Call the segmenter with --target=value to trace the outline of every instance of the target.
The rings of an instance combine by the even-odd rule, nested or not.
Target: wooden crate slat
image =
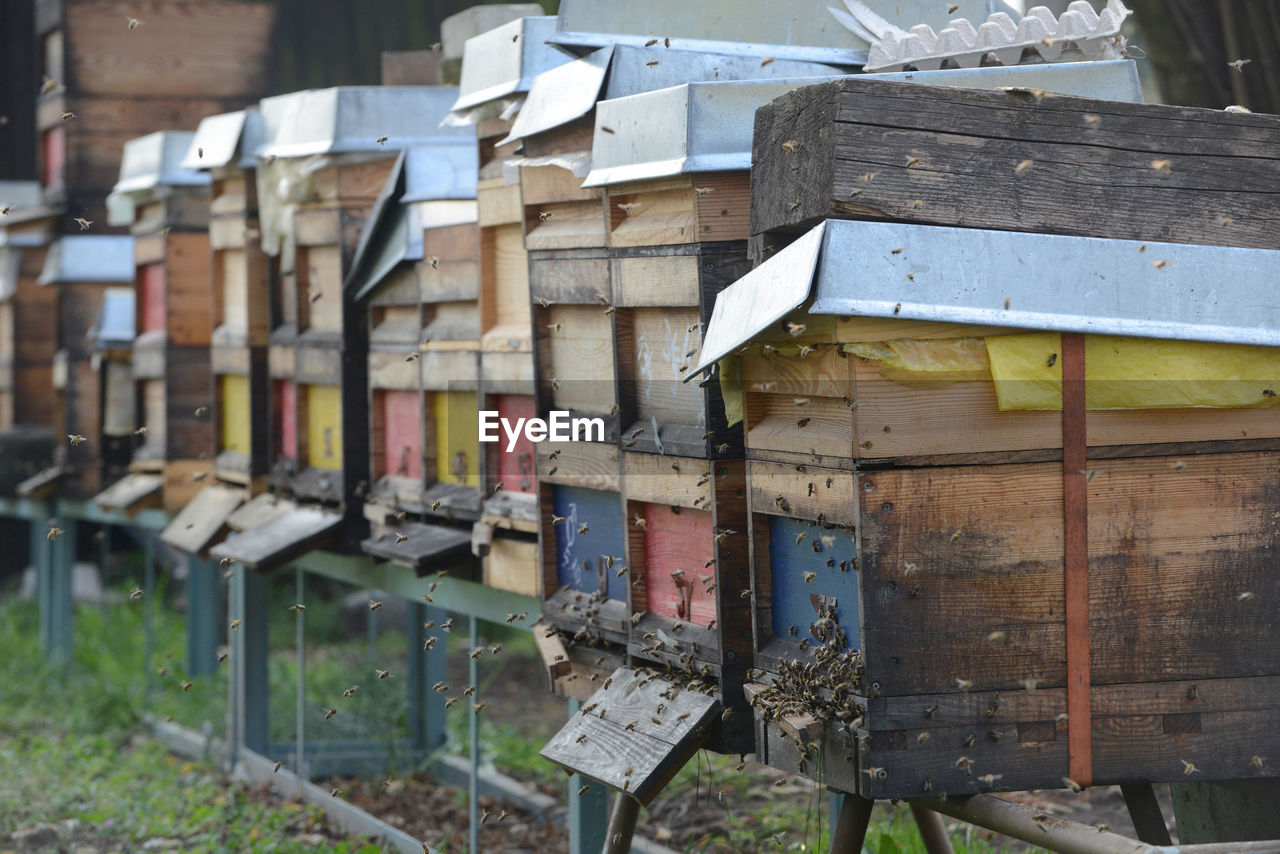
[[[285,511],[262,523],[236,534],[213,547],[211,553],[218,558],[228,558],[257,571],[269,571],[310,550],[331,537],[342,524],[342,515],[312,507],[289,505]]]
[[[210,485],[202,488],[161,533],[161,539],[168,544],[193,554],[203,553],[226,528],[226,520],[248,497],[244,490],[215,485]]]

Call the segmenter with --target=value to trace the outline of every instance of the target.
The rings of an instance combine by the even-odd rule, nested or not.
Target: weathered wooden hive
[[[624,519],[620,408],[613,328],[615,311],[608,240],[612,220],[603,187],[582,188],[591,164],[598,101],[612,100],[695,80],[779,78],[839,73],[835,68],[810,63],[783,61],[762,65],[759,56],[701,53],[664,47],[609,46],[538,75],[506,141],[522,141],[524,157],[518,161],[534,314],[535,368],[539,416],[547,420],[553,411],[568,419],[601,419],[604,429],[569,442],[548,442],[538,450],[539,495],[542,506],[540,533],[544,616],[569,638],[567,657],[576,673],[556,682],[556,689],[584,699],[596,690],[595,671],[607,675],[621,663],[615,655],[601,656],[601,641],[625,646],[629,628],[626,523]],[[647,140],[624,139],[620,144],[644,144]],[[749,134],[749,114],[743,114],[743,127]],[[617,133],[607,122],[601,134]]]
[[[41,188],[37,182],[0,182],[0,206],[11,207],[0,227],[0,495],[14,495],[21,483],[52,467],[55,438],[52,427],[54,411],[50,377],[56,345],[56,290],[40,287],[37,282],[53,232],[52,211],[41,206]]]
[[[370,537],[361,544],[366,553],[424,572],[449,568],[468,576],[474,575],[470,530],[480,510],[479,489],[451,473],[453,459],[476,445],[474,428],[464,416],[473,411],[478,367],[478,341],[476,209],[476,144],[469,128],[451,128],[432,143],[402,152],[368,219],[346,286],[369,312],[370,346],[368,357],[371,417],[370,466],[372,485],[363,511],[371,523]],[[453,96],[436,103],[447,111]]]
[[[52,363],[52,385],[54,397],[54,432],[58,441],[54,465],[60,470],[30,486],[43,494],[51,481],[58,481],[61,496],[80,499],[96,495],[104,484],[104,469],[127,462],[132,443],[104,437],[104,399],[100,376],[94,365],[94,342],[90,334],[101,315],[107,292],[114,287],[132,287],[134,280],[134,240],[131,236],[85,235],[65,235],[50,244],[38,283],[51,289],[56,295],[57,350]],[[121,452],[119,456],[103,453],[113,448]]]
[[[121,143],[164,127],[193,127],[205,116],[239,108],[267,92],[269,50],[275,6],[263,0],[187,0],[149,5],[144,11],[120,3],[49,0],[36,4],[35,20],[40,70],[45,80],[37,103],[38,161],[46,201],[66,206],[62,231],[74,231],[71,215],[101,223],[107,220],[104,200],[118,177]],[[141,21],[130,29],[130,18]]]
[[[1280,589],[1268,567],[1280,539],[1271,479],[1280,428],[1274,397],[1280,378],[1275,300],[1264,294],[1280,258],[1275,232],[1264,225],[1276,204],[1245,173],[1273,160],[1277,119],[1058,96],[1027,86],[987,93],[851,78],[786,94],[756,115],[751,228],[768,260],[719,296],[697,369],[718,365],[722,384],[739,389],[748,463],[755,624],[757,749],[767,761],[871,798],[1082,784],[1269,776],[1265,735],[1275,724],[1274,704],[1260,703],[1277,677],[1272,626]],[[1124,197],[1099,206],[1099,187],[1126,185]]]
[[[361,228],[400,151],[434,137],[441,110],[430,106],[445,96],[441,87],[342,87],[293,93],[262,100],[259,109],[263,119],[263,139],[255,172],[261,245],[271,260],[271,330],[267,340],[272,421],[269,448],[269,484],[277,499],[265,498],[280,514],[269,522],[216,545],[213,554],[266,570],[320,545],[331,544],[342,553],[358,553],[368,527],[361,508],[369,488],[368,331],[366,312],[342,286],[357,248]]]
[[[108,509],[130,511],[156,499],[168,512],[178,512],[200,488],[199,481],[208,475],[212,430],[209,348],[210,334],[210,268],[208,226],[208,176],[180,166],[193,134],[169,131],[151,134],[125,143],[119,179],[107,201],[110,226],[128,226],[134,238],[136,314],[132,364],[139,433],[130,462],[130,475],[108,487],[95,501]]]
[[[475,125],[479,149],[477,212],[479,231],[479,287],[480,355],[476,407],[512,422],[535,415],[528,266],[524,243],[524,216],[518,172],[506,166],[515,154],[515,143],[502,143],[536,75],[570,58],[544,43],[554,24],[554,17],[521,18],[466,41],[459,97],[453,107],[455,121]],[[478,443],[478,460],[455,456],[456,473],[469,478],[476,474],[484,502],[474,533],[476,553],[481,557],[485,584],[534,596],[541,591],[536,539],[537,513],[533,444],[523,437],[509,448],[507,442]],[[451,410],[451,430],[464,428]],[[476,433],[474,420],[464,427],[468,434]]]
[[[160,536],[166,543],[193,554],[202,554],[229,532],[227,521],[243,504],[266,489],[270,419],[267,352],[270,317],[270,265],[260,243],[255,175],[257,147],[261,144],[262,119],[255,109],[204,117],[185,153],[180,166],[210,176],[207,219],[211,278],[203,303],[211,319],[210,354],[211,380],[209,418],[212,427],[206,452],[212,455],[212,478],[180,511]]]

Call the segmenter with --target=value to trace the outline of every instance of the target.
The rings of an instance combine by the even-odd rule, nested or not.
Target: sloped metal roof
[[[242,169],[254,168],[255,154],[262,141],[264,130],[262,115],[257,109],[250,109],[210,116],[202,119],[180,165],[186,169],[201,170],[234,165]]]
[[[127,235],[66,235],[51,244],[38,284],[89,282],[103,283],[116,282],[133,284],[135,275],[134,238]]]
[[[451,110],[464,111],[498,99],[528,92],[535,77],[546,70],[569,61],[570,57],[545,43],[555,28],[555,17],[539,16],[518,19],[468,39],[465,44],[459,91]]]

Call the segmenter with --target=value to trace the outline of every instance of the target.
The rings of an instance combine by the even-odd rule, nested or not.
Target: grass
[[[139,735],[146,711],[196,729],[222,730],[226,705],[226,667],[183,690],[184,630],[181,616],[164,604],[162,590],[153,599],[154,645],[152,674],[144,673],[143,604],[127,601],[102,609],[76,609],[73,658],[64,668],[43,663],[37,647],[37,611],[31,603],[0,604],[0,768],[0,835],[31,824],[74,818],[119,848],[157,838],[178,839],[186,851],[377,851],[349,841],[306,838],[323,823],[320,811],[289,803],[268,804],[227,780],[211,765],[177,760]],[[745,772],[735,771],[739,758],[701,753],[681,770],[641,818],[643,833],[663,839],[662,822],[686,825],[664,841],[669,846],[707,853],[758,850],[804,852],[826,850],[832,819],[825,790],[798,780],[779,790],[772,785],[778,774],[748,761]],[[362,634],[353,639],[341,629],[336,589],[309,591],[306,618],[308,647],[305,720],[309,738],[381,740],[406,736],[408,710],[403,681],[407,647],[404,634],[388,629],[371,642]],[[484,758],[509,775],[568,794],[565,775],[538,755],[547,735],[520,717],[496,718],[492,712],[481,718],[480,737]],[[291,585],[280,584],[271,592],[271,739],[286,742],[293,739],[297,672]],[[925,851],[907,809],[878,804],[865,848],[874,854],[914,854]],[[505,648],[501,659],[482,659],[480,694],[538,663],[531,634],[486,626]],[[470,704],[461,701],[447,719],[448,749],[462,752],[467,746]],[[966,826],[951,835],[957,854],[991,854],[1001,849]],[[704,829],[690,831],[685,814],[692,803]],[[451,637],[457,659],[466,655],[465,638]],[[337,706],[341,714],[325,722],[322,710]],[[358,683],[354,697],[342,700],[342,691]],[[377,667],[391,669],[391,678],[378,680]]]

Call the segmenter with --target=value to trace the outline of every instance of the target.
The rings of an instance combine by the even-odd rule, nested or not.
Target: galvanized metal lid
[[[495,100],[527,92],[538,74],[569,61],[570,57],[545,43],[555,28],[555,17],[539,16],[518,19],[466,40],[458,98],[452,106],[453,111],[464,111]]]
[[[0,301],[11,299],[15,292],[20,271],[21,257],[21,248],[0,246]]]
[[[589,187],[693,172],[750,169],[755,110],[776,97],[801,86],[824,82],[821,76],[774,81],[698,83],[599,102],[597,108],[591,172],[582,186]],[[1133,60],[1104,61],[857,75],[858,79],[881,80],[986,89],[1019,86],[1063,94],[1130,102],[1142,102],[1142,90]],[[602,126],[610,127],[611,133],[599,132]]]
[[[119,349],[131,346],[135,336],[135,291],[131,288],[112,287],[107,289],[104,295],[102,307],[91,336],[96,346],[101,349]]]
[[[200,123],[181,164],[183,168],[195,170],[209,169],[234,165],[241,169],[252,169],[255,164],[255,154],[262,140],[263,128],[262,116],[255,107],[244,110],[205,117]]]
[[[261,103],[265,143],[257,152],[259,157],[300,157],[323,154],[393,151],[431,143],[465,139],[473,135],[471,129],[439,126],[452,105],[458,90],[454,87],[436,86],[350,86],[297,92],[264,99]]]
[[[133,283],[135,275],[134,237],[126,235],[67,235],[61,237],[50,245],[41,274],[37,281],[39,285],[82,282],[105,283],[114,282]]]
[[[429,201],[475,199],[478,176],[478,148],[473,134],[463,138],[407,149],[403,166],[406,181],[401,203]]]
[[[211,176],[181,165],[195,136],[193,131],[160,131],[125,142],[118,183],[112,188],[112,194],[128,194],[139,193],[163,187],[194,186],[208,186]]]
[[[834,0],[703,0],[693,3],[683,0],[561,0],[552,43],[580,54],[611,44],[642,45],[652,39],[660,39],[663,46],[678,49],[826,63],[852,68],[866,62],[869,43],[845,30],[828,11]],[[953,15],[984,20],[991,12],[1012,10],[1000,0],[959,0],[955,5],[935,0],[863,0],[869,7],[890,23],[904,29],[923,23],[941,29]]]
[[[470,7],[447,17],[441,23],[441,55],[445,61],[463,59],[466,40],[520,18],[543,15],[544,9],[537,3],[513,3],[509,4],[485,4]]]
[[[583,188],[697,172],[748,170],[751,165],[751,145],[756,108],[793,89],[831,79],[813,76],[773,81],[747,81],[687,84],[598,103],[590,171]]]
[[[39,181],[0,181],[0,208],[11,206],[16,209],[40,205],[42,201],[42,188]],[[0,218],[0,225],[3,225],[4,220]]]
[[[739,54],[708,53],[653,47],[648,48],[614,44],[540,74],[535,80],[508,136],[501,144],[550,130],[586,115],[601,100],[614,99],[691,82],[777,79],[800,77],[834,76],[844,73],[841,69],[816,63],[780,60],[762,64],[759,57]]]
[[[808,302],[808,314],[873,317],[1208,342],[1280,346],[1280,300],[1272,284],[1280,277],[1280,251],[1191,245],[852,220],[826,220],[718,295],[695,373],[707,369]]]

